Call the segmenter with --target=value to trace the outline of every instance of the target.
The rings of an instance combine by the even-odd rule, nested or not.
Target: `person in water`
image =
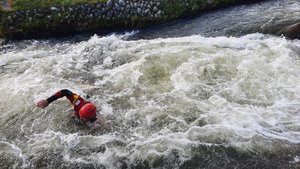
[[[97,110],[96,106],[92,103],[85,100],[79,95],[76,94],[67,89],[62,89],[50,97],[46,99],[41,100],[37,102],[36,106],[43,109],[48,106],[48,105],[54,101],[63,97],[66,97],[71,103],[74,107],[74,111],[72,115],[71,116],[74,121],[75,122],[79,124],[86,124],[84,123],[89,122],[93,123],[95,128],[103,127],[104,123],[102,118],[97,120],[97,113],[96,115]],[[104,127],[106,128],[108,127],[106,123]]]

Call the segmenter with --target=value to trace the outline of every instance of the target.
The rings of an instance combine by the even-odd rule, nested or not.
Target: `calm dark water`
[[[233,7],[211,12],[204,13],[196,17],[174,21],[163,25],[163,26],[152,27],[148,29],[142,30],[134,37],[139,38],[151,39],[156,38],[179,37],[197,34],[208,37],[225,36],[241,36],[247,34],[254,33],[275,34],[287,25],[300,21],[300,0],[272,0],[270,1],[266,1],[250,5],[245,5]]]

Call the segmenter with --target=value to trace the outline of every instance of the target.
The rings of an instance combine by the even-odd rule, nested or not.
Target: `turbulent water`
[[[300,41],[256,33],[237,37],[206,37],[199,35],[189,35],[175,38],[153,38],[149,40],[142,39],[132,40],[139,32],[102,36],[93,35],[86,40],[82,37],[62,40],[33,40],[10,42],[2,45],[0,53],[0,111],[0,168],[296,168],[300,168]],[[66,99],[55,101],[44,110],[34,107],[37,101],[48,97],[58,90],[66,88],[85,97],[89,95],[89,100],[95,103],[99,110],[98,115],[102,114],[111,125],[112,131],[94,130],[86,126],[78,126],[70,121],[71,106]]]

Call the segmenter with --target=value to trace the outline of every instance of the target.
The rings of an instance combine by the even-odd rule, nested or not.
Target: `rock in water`
[[[294,24],[290,26],[288,26],[279,31],[278,34],[281,35],[281,34],[289,38],[294,39],[300,39],[300,23],[295,23],[297,24]]]

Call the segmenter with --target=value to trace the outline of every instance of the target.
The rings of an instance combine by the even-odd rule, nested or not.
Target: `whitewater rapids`
[[[145,40],[127,40],[133,33],[123,35],[93,36],[86,40],[76,41],[29,40],[16,44],[9,43],[1,46],[0,57],[0,118],[0,166],[11,168],[125,168],[192,168],[196,166],[211,168],[222,165],[230,168],[243,166],[247,168],[255,167],[299,167],[300,147],[300,45],[299,40],[288,40],[282,37],[276,37],[260,34],[251,34],[240,37],[204,37],[196,35],[186,37]],[[102,115],[111,122],[112,132],[95,131],[90,128],[73,124],[69,118],[72,108],[66,98],[55,102],[42,110],[35,107],[37,101],[48,97],[63,87],[83,96],[90,95],[90,100],[96,104]]]

